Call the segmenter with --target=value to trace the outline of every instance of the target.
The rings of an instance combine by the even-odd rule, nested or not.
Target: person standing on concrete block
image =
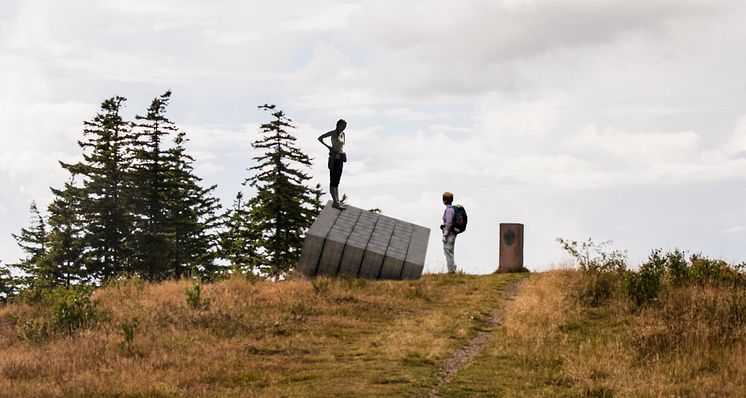
[[[446,207],[442,218],[443,222],[441,226],[443,247],[446,258],[448,273],[455,273],[456,269],[454,257],[454,250],[456,234],[453,230],[454,226],[455,214],[454,206],[452,205],[453,201],[453,194],[449,192],[445,192],[442,197],[443,203]]]
[[[337,123],[335,130],[330,131],[318,137],[318,140],[329,149],[329,154],[328,167],[330,171],[330,193],[333,199],[333,207],[342,210],[346,209],[340,202],[338,188],[343,169],[343,163],[346,162],[346,155],[343,150],[345,142],[345,135],[344,131],[347,125],[346,120],[340,119]],[[331,146],[327,145],[323,139],[331,136]]]

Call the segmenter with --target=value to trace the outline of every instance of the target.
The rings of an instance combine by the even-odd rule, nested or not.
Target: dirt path
[[[482,352],[484,343],[488,340],[492,333],[491,331],[483,331],[473,338],[466,347],[454,353],[444,364],[443,376],[439,377],[438,384],[427,396],[429,398],[441,398],[439,392],[444,386],[448,384],[456,373],[471,362],[473,358]],[[500,325],[505,311],[519,291],[526,279],[522,279],[508,285],[504,294],[505,304],[495,310],[492,316],[487,319],[488,323],[493,327]]]

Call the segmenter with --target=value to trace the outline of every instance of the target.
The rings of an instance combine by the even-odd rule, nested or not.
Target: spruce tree
[[[158,279],[183,276],[192,273],[198,273],[207,276],[215,272],[216,238],[215,229],[219,220],[215,213],[219,207],[217,199],[210,196],[215,186],[205,189],[199,185],[200,179],[193,174],[194,159],[185,152],[185,135],[164,115],[172,92],[168,91],[159,97],[154,99],[145,116],[137,116],[138,123],[133,142],[133,168],[131,183],[133,190],[133,207],[135,227],[135,237],[133,246],[135,251],[136,269],[144,276]],[[165,139],[174,133],[173,146],[167,148]]]
[[[178,129],[164,115],[170,93],[170,91],[153,100],[145,116],[135,116],[139,123],[134,134],[133,146],[132,193],[135,231],[133,245],[135,262],[134,267],[142,276],[161,278],[169,274],[169,259],[174,257],[175,250],[168,238],[169,232],[166,226],[165,194],[168,189],[168,167],[165,160],[166,154],[164,138]]]
[[[128,244],[132,230],[128,199],[131,195],[128,191],[127,180],[130,167],[127,152],[131,129],[129,124],[119,115],[126,98],[117,96],[104,101],[101,106],[101,112],[95,116],[93,120],[84,122],[84,135],[88,140],[78,142],[83,151],[84,161],[76,164],[67,164],[60,162],[63,168],[71,172],[73,176],[79,175],[83,177],[79,195],[80,205],[78,215],[85,226],[84,237],[87,248],[87,268],[89,275],[97,279],[106,279],[131,271]]]
[[[179,132],[174,139],[174,146],[168,150],[169,182],[172,189],[166,192],[166,203],[170,218],[168,222],[172,235],[171,241],[176,249],[172,261],[175,277],[195,273],[207,279],[218,275],[220,268],[215,263],[218,253],[218,238],[217,228],[223,224],[218,212],[221,207],[217,198],[213,197],[212,192],[218,186],[214,185],[204,189],[200,184],[202,179],[196,176],[193,169],[194,159],[186,153],[184,145],[187,141],[184,132]]]
[[[52,189],[56,199],[48,206],[49,219],[48,217],[49,232],[47,239],[47,252],[42,262],[46,268],[52,270],[55,285],[63,285],[68,287],[75,283],[84,281],[91,282],[92,278],[85,266],[85,251],[84,228],[81,211],[81,206],[83,190],[74,186],[73,180],[65,184],[65,190]]]
[[[47,223],[34,201],[30,204],[31,220],[31,224],[29,228],[22,228],[20,235],[11,234],[27,257],[18,263],[9,265],[9,267],[14,268],[23,274],[17,278],[17,282],[24,286],[29,286],[34,283],[41,283],[45,286],[50,279],[51,269],[48,269],[44,260],[47,255],[48,250],[47,243],[48,238]]]
[[[258,251],[257,243],[261,237],[262,233],[252,226],[251,218],[251,210],[244,200],[243,193],[239,192],[236,196],[232,208],[229,209],[224,216],[225,221],[224,225],[225,229],[220,235],[220,257],[229,261],[233,269],[248,274],[253,274],[255,269],[263,262],[261,256]]]
[[[68,286],[87,278],[83,257],[84,249],[84,243],[78,205],[81,201],[73,196],[81,191],[70,182],[66,184],[65,190],[52,190],[56,197],[48,207],[49,216],[46,221],[33,201],[30,207],[32,218],[30,229],[22,228],[20,235],[12,234],[27,257],[19,263],[11,265],[23,274],[15,278],[20,286],[28,288],[36,286],[41,287]]]
[[[0,303],[6,302],[10,298],[16,295],[17,291],[17,283],[16,278],[14,278],[8,266],[2,264],[2,261],[0,261]]]
[[[262,138],[252,144],[252,148],[264,150],[264,154],[253,159],[259,163],[251,169],[257,173],[243,182],[257,190],[256,196],[249,200],[251,226],[259,236],[257,243],[263,264],[259,267],[268,275],[277,279],[291,269],[298,261],[305,233],[319,212],[318,193],[303,183],[311,178],[297,167],[311,168],[311,159],[294,145],[296,138],[287,131],[294,128],[282,110],[275,110],[275,105],[265,105],[258,108],[272,112],[273,120],[260,126]]]

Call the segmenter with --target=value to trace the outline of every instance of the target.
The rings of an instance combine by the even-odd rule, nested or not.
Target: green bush
[[[688,284],[691,280],[691,270],[683,252],[682,252],[675,248],[674,252],[670,252],[666,254],[666,271],[668,274],[672,284],[675,286],[683,286]]]
[[[666,268],[666,258],[661,255],[661,250],[657,249],[649,256],[648,261],[641,266],[638,272],[628,272],[623,284],[623,290],[627,295],[639,305],[655,300],[658,296],[661,290],[661,280]]]
[[[39,341],[49,337],[56,332],[68,333],[80,328],[89,327],[107,319],[110,311],[101,309],[100,301],[91,299],[93,287],[82,285],[75,285],[68,287],[59,287],[52,289],[47,289],[40,287],[36,287],[26,293],[24,297],[27,302],[37,308],[34,314],[25,313],[16,316],[17,321],[20,325],[21,329],[20,337],[31,340]]]
[[[710,260],[697,254],[691,256],[691,277],[693,281],[702,286],[707,285],[728,285],[735,286],[743,284],[743,274],[737,269],[733,268],[725,262],[721,260]]]

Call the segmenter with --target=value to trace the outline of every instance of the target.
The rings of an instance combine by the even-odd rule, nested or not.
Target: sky
[[[340,187],[354,207],[380,208],[385,214],[432,229],[424,272],[445,272],[439,226],[444,208],[440,195],[449,190],[469,214],[469,227],[456,241],[456,265],[472,275],[494,272],[499,264],[499,223],[521,223],[525,225],[524,266],[533,271],[549,270],[568,259],[555,239],[613,241],[610,250],[626,250],[633,268],[655,249],[678,249],[736,263],[746,260],[746,6],[742,0],[395,0],[356,1],[150,0],[2,0],[0,8],[0,259],[7,265],[24,256],[11,235],[30,225],[29,205],[34,200],[43,211],[52,198],[50,187],[61,188],[70,176],[57,163],[80,161],[83,122],[94,118],[104,100],[116,96],[126,97],[124,118],[145,113],[151,101],[169,89],[173,92],[166,115],[188,136],[187,150],[196,158],[195,171],[206,186],[217,184],[216,195],[227,209],[239,191],[251,194],[241,183],[250,176],[260,124],[272,120],[258,105],[274,104],[292,120],[298,147],[315,159],[309,184],[329,188],[325,148],[316,140],[342,117],[348,122],[346,152],[348,157]]]

